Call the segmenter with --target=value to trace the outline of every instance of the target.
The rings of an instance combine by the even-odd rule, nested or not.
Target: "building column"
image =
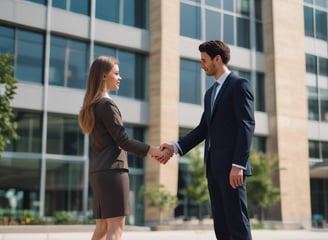
[[[270,0],[262,2],[264,40],[266,60],[266,87],[267,111],[269,119],[269,129],[270,133],[267,144],[268,153],[277,155],[279,171],[276,181],[280,188],[281,200],[276,209],[275,213],[271,212],[270,219],[275,218],[285,224],[294,223],[301,224],[305,227],[310,227],[311,221],[311,208],[309,174],[308,145],[308,134],[306,78],[305,63],[303,0]]]
[[[179,56],[179,40],[180,34],[179,29],[180,15],[180,0],[149,0],[149,10],[150,18],[149,26],[150,36],[149,74],[149,117],[150,121],[148,138],[151,145],[159,145],[164,142],[169,143],[178,139],[178,128],[179,84],[180,61]],[[147,187],[157,184],[163,184],[166,190],[175,195],[177,194],[178,176],[178,160],[175,155],[166,165],[160,165],[156,162],[150,159],[147,160],[145,181]],[[158,222],[160,216],[158,210],[145,206],[145,223]],[[164,213],[164,218],[169,219],[174,217],[173,209]]]

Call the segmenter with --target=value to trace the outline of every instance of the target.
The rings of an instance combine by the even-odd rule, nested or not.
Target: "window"
[[[184,36],[197,39],[201,39],[201,31],[200,26],[201,20],[200,11],[200,7],[189,5],[182,3],[181,2],[180,15],[181,16],[180,23],[180,31],[182,36]]]
[[[50,63],[49,80],[49,84],[52,85],[68,87],[83,89],[86,87],[87,76],[89,68],[89,48],[87,43],[79,41],[56,36],[51,36]]]
[[[304,21],[305,35],[307,36],[314,37],[314,24],[313,9],[305,6],[304,9]]]
[[[201,104],[201,74],[199,64],[199,62],[183,59],[181,59],[180,62],[180,101],[182,102],[196,104]]]
[[[224,15],[224,27],[223,38],[225,43],[234,45],[234,20],[233,16],[225,14]]]
[[[41,153],[42,135],[42,117],[41,113],[37,112],[31,112],[19,110],[14,110],[15,116],[13,120],[15,122],[17,122],[17,127],[16,131],[19,136],[19,138],[15,140],[12,139],[6,147],[5,151],[12,152],[20,152],[37,153]]]
[[[328,59],[320,57],[318,58],[319,62],[319,75],[323,76],[328,77]]]
[[[84,136],[79,127],[77,116],[62,115],[58,114],[48,113],[47,139],[47,153],[69,155],[83,155],[84,151]]]
[[[309,141],[309,157],[311,158],[315,158],[319,159],[320,157],[320,151],[319,142],[317,141]]]
[[[24,81],[38,83],[43,83],[43,66],[44,54],[43,50],[44,46],[44,38],[42,34],[32,32],[23,30],[16,30],[16,56],[15,73],[15,77],[20,81]]]
[[[309,73],[317,74],[317,63],[316,56],[308,54],[306,54],[306,72]]]
[[[126,125],[125,128],[126,131],[129,136],[129,137],[133,138],[142,142],[145,142],[145,129],[141,127],[135,127],[130,125]],[[144,163],[143,159],[139,157],[134,154],[128,153],[128,163],[130,168],[134,168],[143,169],[144,167]]]
[[[318,89],[317,87],[307,86],[308,104],[308,119],[318,121],[319,119],[319,98]]]
[[[316,10],[316,36],[318,39],[327,40],[327,13],[319,10]]]
[[[37,213],[39,210],[40,196],[39,198],[40,184],[40,178],[41,166],[40,159],[33,159],[5,158],[0,160],[0,174],[1,178],[0,185],[0,209],[11,209],[12,213],[18,210],[24,210],[28,209],[32,211]]]
[[[210,10],[206,10],[206,40],[222,39],[221,38],[221,33],[220,31],[221,27],[221,13],[219,12],[214,11]]]
[[[118,0],[110,0],[112,1],[104,0],[96,0],[96,18],[117,23],[120,23],[126,25],[145,29],[147,21],[148,16],[147,15],[148,12],[146,8],[147,6],[147,1],[143,0],[126,0],[122,1]]]
[[[262,136],[254,136],[252,140],[252,147],[251,145],[252,150],[259,152],[265,153],[266,151],[266,138]]]
[[[147,64],[147,59],[145,55],[137,53],[126,51],[121,50],[109,47],[100,45],[95,45],[94,52],[94,57],[101,55],[106,55],[115,57],[119,59],[120,65],[120,73],[122,80],[120,84],[120,88],[117,92],[117,95],[127,97],[143,100],[145,100],[147,91],[146,86],[147,78],[146,74]]]
[[[87,15],[89,16],[90,14],[90,1],[88,0],[77,0],[79,1],[73,0],[53,0],[52,2],[52,6],[58,8],[59,8],[73,12],[80,14]]]
[[[17,80],[21,82],[31,82],[41,84],[43,83],[43,79],[44,45],[44,38],[43,34],[37,33],[35,32],[12,28],[0,25],[0,52],[5,53],[9,53],[15,55],[15,66],[14,75]]]
[[[0,52],[3,53],[7,53],[14,54],[14,45],[15,41],[14,38],[14,34],[15,32],[13,28],[11,28],[0,25]]]
[[[57,211],[64,211],[73,212],[76,214],[82,214],[83,205],[82,203],[83,199],[84,173],[84,162],[76,162],[60,160],[47,159],[46,170],[46,184],[45,207],[45,215],[48,216],[53,215]]]
[[[219,8],[221,7],[221,0],[207,0],[205,1],[206,5],[207,5]]]
[[[46,5],[46,0],[25,0],[28,1],[41,4]]]
[[[97,0],[96,3],[96,18],[98,18],[104,20],[118,23],[119,21],[119,9],[120,7],[119,2],[121,1],[117,0],[112,0],[110,1],[106,0]]]
[[[250,24],[248,19],[238,18],[237,19],[237,46],[243,47],[246,48],[250,48],[250,28],[249,30]]]

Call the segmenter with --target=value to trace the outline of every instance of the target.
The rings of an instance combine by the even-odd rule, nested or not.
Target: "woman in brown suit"
[[[89,178],[93,193],[93,209],[96,220],[96,227],[91,240],[120,240],[122,235],[125,223],[125,217],[128,213],[128,205],[129,183],[127,155],[126,151],[131,152],[141,157],[150,156],[156,157],[159,162],[166,163],[163,156],[168,153],[160,151],[158,147],[153,147],[134,139],[129,138],[124,129],[123,123],[120,111],[115,103],[107,93],[111,91],[117,91],[119,88],[119,84],[122,79],[119,74],[118,60],[114,58],[105,56],[100,56],[94,60],[90,68],[86,92],[84,98],[83,105],[79,114],[79,121],[82,131],[86,134],[90,134],[91,144],[91,155],[89,167]]]

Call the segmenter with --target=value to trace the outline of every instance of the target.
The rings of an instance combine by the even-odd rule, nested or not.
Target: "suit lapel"
[[[214,102],[213,110],[211,114],[211,119],[212,117],[213,116],[215,111],[216,111],[216,107],[218,103],[219,102],[222,95],[226,89],[229,84],[230,81],[229,80],[231,77],[232,73],[231,72],[225,80],[222,86],[221,87],[219,92]]]

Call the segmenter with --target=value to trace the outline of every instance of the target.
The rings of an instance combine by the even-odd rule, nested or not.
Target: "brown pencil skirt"
[[[121,216],[127,216],[129,207],[128,203],[129,193],[129,178],[127,170],[118,170],[114,170],[104,171],[100,172],[90,173],[89,178],[93,194],[93,212],[96,219],[102,219]]]

